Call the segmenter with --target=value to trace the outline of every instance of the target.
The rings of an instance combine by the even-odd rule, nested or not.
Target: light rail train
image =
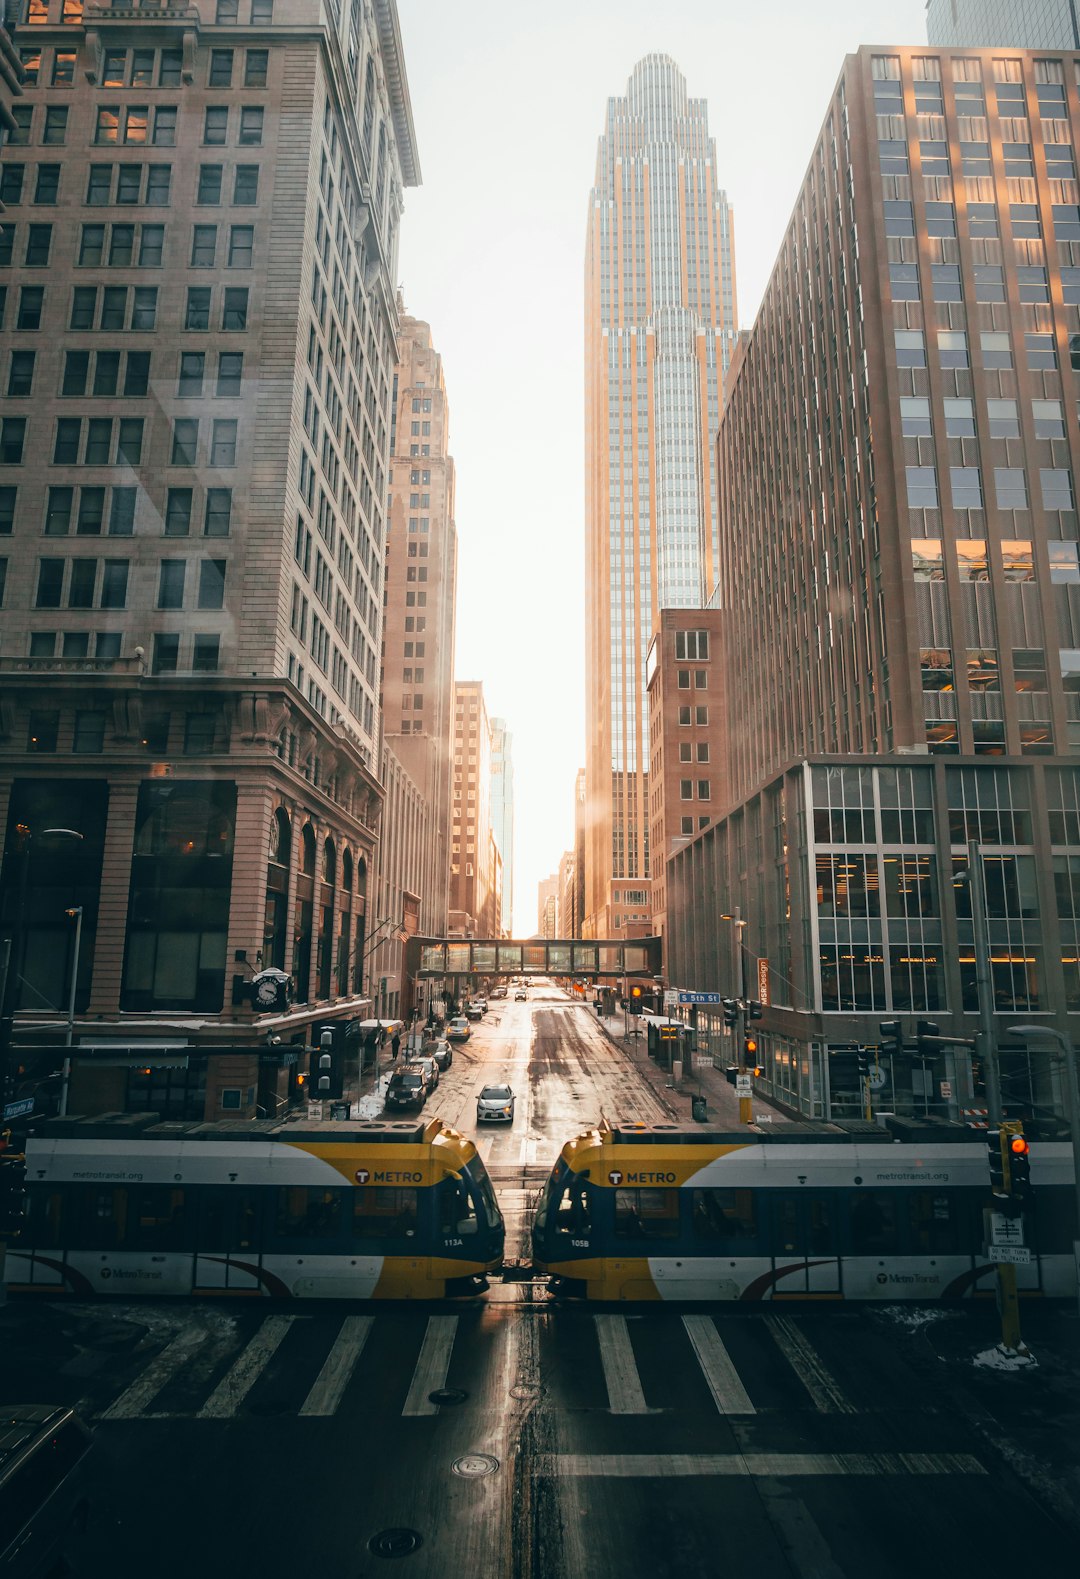
[[[472,1142],[437,1120],[299,1123],[159,1123],[151,1114],[46,1121],[26,1143],[27,1222],[6,1253],[6,1281],[13,1292],[48,1295],[246,1295],[285,1298],[428,1299],[482,1292],[504,1258],[504,1224],[487,1171]]]
[[[588,1131],[565,1146],[541,1194],[532,1230],[533,1264],[558,1295],[605,1301],[942,1300],[994,1293],[995,1266],[984,1251],[990,1194],[985,1133],[947,1125],[939,1139],[897,1140],[875,1124],[792,1123],[767,1134],[709,1132],[675,1125],[605,1127]],[[1071,1146],[1058,1142],[1036,1142],[1030,1150],[1034,1205],[1022,1218],[1031,1263],[1016,1267],[1019,1292],[1064,1298],[1076,1292],[1072,1242],[1076,1235]]]

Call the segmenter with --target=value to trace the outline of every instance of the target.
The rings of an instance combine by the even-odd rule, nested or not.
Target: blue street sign
[[[11,1119],[31,1114],[34,1110],[35,1100],[32,1096],[5,1105],[3,1111],[4,1120]]]
[[[678,1003],[683,1004],[720,1004],[722,1000],[722,994],[711,992],[684,992],[680,991],[678,995]]]

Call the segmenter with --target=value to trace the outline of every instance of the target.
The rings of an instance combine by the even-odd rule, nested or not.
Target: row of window
[[[931,238],[957,238],[956,205],[946,201],[927,201],[924,206],[924,234]],[[885,235],[890,238],[913,238],[917,235],[914,206],[910,201],[884,200],[883,207]],[[998,210],[994,203],[968,203],[967,208],[969,234],[973,240],[999,237]],[[1055,237],[1059,241],[1080,240],[1080,206],[1066,204],[1051,204],[1051,213]],[[1041,233],[1038,206],[1033,205],[1014,205],[1025,212],[1014,216],[1013,231],[1015,236],[1038,237]]]
[[[994,176],[990,142],[960,140],[961,175],[966,179],[988,179]],[[919,143],[921,171],[924,177],[949,179],[951,175],[949,145],[945,140],[923,139]],[[906,176],[910,174],[909,144],[902,140],[880,139],[878,144],[880,169],[885,176]],[[1076,180],[1076,169],[1071,143],[1054,143],[1043,144],[1049,180]],[[1032,145],[1026,142],[1003,142],[1002,153],[1005,175],[1009,178],[1034,177]]]
[[[1002,539],[999,544],[1004,578],[1005,582],[1022,582],[1035,580],[1033,545],[1030,539]],[[1080,584],[1080,544],[1076,541],[1050,541],[1045,546],[1049,561],[1050,580],[1052,584],[1069,585]],[[990,580],[987,540],[979,539],[957,539],[953,544],[960,580],[969,582]],[[918,581],[943,581],[945,577],[942,540],[938,538],[912,538],[911,545],[914,578]]]
[[[980,331],[979,338],[981,365],[986,370],[1008,370],[1014,367],[1010,335],[1004,331]],[[957,330],[937,330],[937,344],[939,364],[944,369],[969,369],[971,365],[968,333]],[[1031,371],[1054,370],[1058,365],[1056,342],[1053,333],[1025,332],[1024,339],[1027,369]],[[898,330],[894,334],[897,366],[901,368],[925,368],[927,364],[926,336],[922,330]],[[1070,341],[1070,363],[1074,369],[1080,371],[1080,336],[1071,336]]]
[[[81,225],[76,260],[80,267],[162,267],[166,228],[162,225],[124,223],[96,223]],[[224,267],[244,269],[252,267],[255,232],[254,226],[234,224],[227,226],[197,224],[193,227],[189,266],[195,268],[213,268],[219,266],[218,232],[227,229],[227,245],[223,246],[221,262]],[[47,267],[50,261],[53,225],[33,223],[26,226],[21,257],[16,254],[16,224],[0,224],[0,265],[19,263],[27,267]]]
[[[1042,508],[1047,511],[1070,511],[1075,507],[1071,472],[1066,468],[1041,468],[1039,472]],[[984,499],[980,468],[975,466],[949,468],[951,500],[954,509],[983,509]],[[938,509],[939,505],[937,468],[930,466],[907,466],[906,470],[907,500],[911,509]],[[994,467],[996,505],[1001,510],[1027,509],[1029,501],[1024,468]]]
[[[1015,269],[1018,299],[1023,303],[1048,303],[1052,300],[1050,276],[1046,267],[1021,265]],[[982,303],[1003,303],[1007,300],[1004,268],[999,265],[974,265],[973,271],[976,302]],[[960,265],[956,264],[935,264],[931,266],[932,298],[935,302],[959,302],[964,299]],[[918,264],[914,263],[891,263],[890,268],[890,288],[893,301],[917,301],[921,300]],[[1059,272],[1063,302],[1067,305],[1080,305],[1080,268],[1064,267]]]
[[[151,668],[153,674],[184,672],[216,672],[219,666],[220,635],[195,633],[189,637],[178,633],[158,632],[153,637]],[[29,658],[47,660],[56,658],[58,639],[61,645],[60,655],[67,660],[88,657],[91,638],[93,642],[93,656],[98,660],[116,660],[122,655],[122,634],[113,632],[75,632],[34,631],[29,639]],[[60,716],[58,712],[31,713],[28,749],[43,752],[57,751]],[[155,754],[163,754],[165,748],[148,739],[143,742]],[[194,749],[212,750],[212,740]],[[198,718],[208,717],[212,721],[215,715],[191,715]]]
[[[78,709],[72,718],[70,751],[74,754],[100,754],[104,749],[105,736],[109,715],[102,709]],[[61,717],[58,710],[40,710],[29,714],[26,749],[35,753],[54,752],[59,748],[61,733]],[[184,730],[181,750],[186,754],[203,754],[215,748],[217,714],[192,712],[184,715]],[[141,745],[152,756],[165,756],[169,746],[169,714],[150,717],[144,724]],[[63,656],[68,659],[88,658],[89,632],[66,632],[63,638]],[[213,653],[217,637],[199,637],[200,671],[216,670],[217,664],[205,661]],[[56,633],[47,633],[54,649],[33,655],[40,657],[55,657]],[[101,637],[99,632],[97,657],[103,657]]]
[[[1038,399],[1030,401],[1035,437],[1043,440],[1062,439],[1066,438],[1066,422],[1064,405],[1060,400]],[[990,438],[1004,439],[1020,437],[1020,424],[1017,400],[1009,398],[994,398],[986,400],[987,422]],[[946,436],[954,438],[972,437],[976,436],[976,414],[974,401],[966,397],[946,397],[943,401]],[[931,403],[928,397],[904,397],[900,400],[902,433],[907,439],[932,436]]]
[[[1008,120],[1027,118],[1027,102],[1023,80],[994,81],[995,102],[999,116]],[[874,79],[875,114],[901,117],[905,114],[904,87],[898,77]],[[1038,82],[1036,86],[1036,107],[1042,119],[1068,119],[1065,86],[1059,82]],[[986,100],[982,81],[955,81],[953,86],[957,115],[981,118],[986,115]],[[941,80],[916,80],[913,85],[915,115],[944,115],[944,98]]]
[[[88,206],[169,206],[171,199],[172,165],[127,162],[115,164],[92,164],[88,173],[85,201]],[[5,162],[0,168],[0,201],[7,207],[19,206],[26,193],[26,174],[28,169],[33,173],[34,185],[33,205],[54,206],[58,203],[62,167],[58,164],[42,163],[27,167],[20,163]],[[204,206],[220,205],[223,200],[226,166],[219,164],[199,165],[195,202]],[[241,164],[233,167],[231,201],[234,206],[255,206],[258,201],[259,165]]]
[[[46,25],[50,22],[66,25],[78,25],[84,22],[84,0],[27,0],[23,8],[27,25]],[[250,7],[245,5],[245,18],[252,26],[269,25],[273,20],[273,0],[250,0]],[[236,25],[240,23],[240,0],[216,0],[215,23],[219,25]],[[152,10],[156,8],[153,0],[145,0],[145,9]]]

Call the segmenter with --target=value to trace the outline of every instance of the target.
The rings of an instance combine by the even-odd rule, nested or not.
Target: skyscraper
[[[609,99],[590,200],[586,255],[587,641],[587,831],[584,935],[606,936],[624,924],[624,880],[635,895],[649,875],[646,656],[658,608],[698,605],[717,579],[718,551],[714,441],[719,419],[720,389],[734,339],[736,314],[731,211],[717,179],[715,144],[709,135],[705,101],[688,98],[684,77],[670,58],[656,53],[637,63],[623,97]]]
[[[502,859],[502,881],[498,929],[501,935],[513,936],[514,782],[512,748],[512,736],[503,718],[491,717],[492,742],[491,755],[491,815],[492,831]]]
[[[929,42],[935,46],[958,47],[1011,47],[1065,49],[1080,48],[1080,16],[1076,0],[927,0],[927,29]]]

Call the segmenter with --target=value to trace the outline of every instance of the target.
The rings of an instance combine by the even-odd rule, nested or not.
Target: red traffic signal
[[[1028,1141],[1022,1134],[1013,1134],[1010,1139],[1009,1144],[1009,1149],[1011,1158],[1020,1157],[1025,1157],[1029,1154],[1030,1148]]]

